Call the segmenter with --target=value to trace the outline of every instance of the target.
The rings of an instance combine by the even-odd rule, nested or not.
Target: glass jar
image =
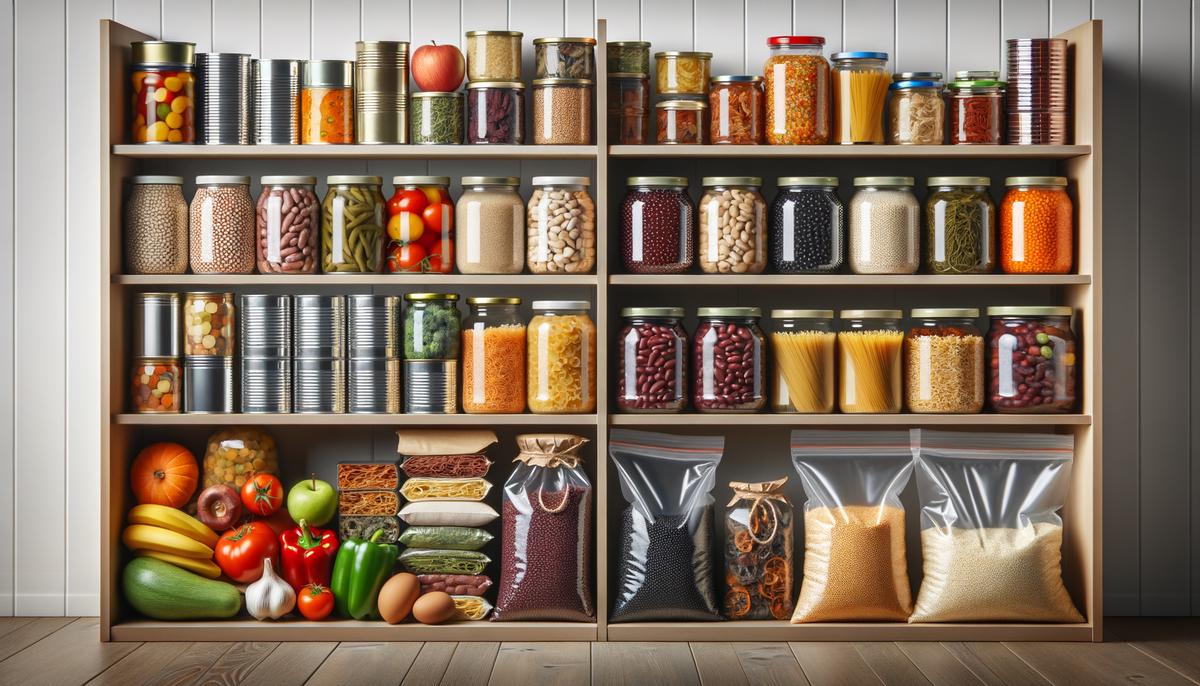
[[[235,351],[234,323],[235,319],[235,311],[232,293],[220,292],[188,292],[185,297],[183,312],[184,344],[182,353],[186,356],[233,356]]]
[[[976,322],[980,310],[973,308],[927,308],[911,310],[913,323],[904,342],[905,362],[905,404],[908,411],[915,413],[977,413],[981,411],[984,399],[984,341]]]
[[[710,126],[710,142],[714,144],[760,144],[763,140],[764,93],[762,77],[753,75],[724,75],[712,77],[709,96]]]
[[[132,84],[130,134],[133,143],[194,143],[196,126],[195,115],[195,83],[194,68],[195,44],[186,42],[152,41],[140,41],[131,44],[131,78]]]
[[[392,179],[394,194],[387,202],[387,241],[385,268],[388,273],[413,272],[450,274],[454,267],[455,209],[449,193],[450,178],[445,176],[396,176]],[[464,187],[468,180],[476,177],[464,177]]]
[[[828,144],[830,139],[830,65],[823,55],[825,39],[819,36],[772,36],[766,41],[771,53],[764,66],[766,105],[765,137],[767,143],[775,145],[794,144]]]
[[[706,144],[705,116],[708,103],[692,100],[664,100],[656,104],[657,139],[658,144]]]
[[[699,249],[698,260],[701,270],[706,273],[758,274],[763,272],[767,262],[766,247],[766,204],[760,192],[762,181],[761,177],[703,177],[704,192],[699,203]]]
[[[688,271],[693,263],[696,220],[694,206],[687,192],[688,180],[684,177],[628,177],[627,190],[622,209],[622,254],[625,270],[630,273],[682,273]]]
[[[679,412],[686,406],[687,335],[680,323],[685,314],[682,307],[641,307],[637,308],[625,308],[620,312],[625,322],[617,340],[618,361],[616,405],[621,411],[634,413]]]
[[[649,78],[645,74],[625,73],[610,73],[608,77],[607,118],[609,144],[640,145],[645,143],[648,137],[649,87]]]
[[[462,143],[464,135],[464,119],[462,95],[457,92],[418,92],[410,94],[412,111],[411,128],[411,139],[414,144],[427,145],[453,145]]]
[[[590,272],[595,265],[596,239],[595,205],[588,191],[590,178],[573,176],[539,176],[532,178],[533,191],[527,206],[526,235],[526,263],[532,273],[568,273],[585,274]]]
[[[467,120],[466,141],[470,144],[522,144],[524,140],[523,94],[525,86],[517,81],[480,81],[466,84]]]
[[[481,177],[462,177],[463,192],[458,201],[456,216],[457,233],[460,243],[456,258],[459,272],[465,274],[521,274],[525,261],[525,206],[518,192],[521,180],[516,177]]]
[[[925,204],[926,232],[925,241],[926,249],[925,262],[929,271],[936,274],[967,274],[992,272],[995,263],[994,240],[996,209],[988,190],[991,182],[988,177],[932,177],[928,178],[929,190]]]
[[[770,312],[774,325],[770,338],[776,373],[771,405],[773,411],[781,413],[831,413],[835,403],[834,372],[836,334],[834,330],[832,310],[804,310],[783,309]]]
[[[519,81],[521,77],[521,44],[523,33],[519,31],[491,30],[487,31],[467,31],[466,69],[468,82],[489,81]]]
[[[950,104],[950,144],[969,145],[975,144],[994,145],[1003,143],[1003,120],[1005,83],[992,78],[984,79],[960,79],[948,85]]]
[[[180,413],[182,400],[181,386],[182,374],[178,358],[134,358],[131,367],[131,411],[138,413]]]
[[[839,270],[845,259],[845,221],[843,204],[837,194],[838,177],[780,177],[777,181],[778,192],[773,203],[770,218],[770,256],[773,269],[780,273],[827,273]]]
[[[328,190],[322,204],[322,271],[327,274],[344,273],[380,273],[383,265],[384,208],[385,202],[381,192],[382,179],[378,176],[338,175],[327,177]]]
[[[557,78],[595,80],[595,62],[594,49],[597,42],[595,38],[589,37],[554,37],[533,39],[535,55],[535,79]]]
[[[912,274],[917,272],[919,264],[920,207],[912,191],[913,177],[855,177],[854,182],[856,191],[850,202],[849,218],[850,268],[856,274]]]
[[[707,307],[697,309],[698,324],[693,336],[692,365],[693,374],[692,387],[694,409],[702,412],[756,412],[766,405],[765,386],[765,339],[758,322],[762,312],[756,307]]]
[[[256,258],[255,241],[255,214],[253,204],[248,192],[250,180],[248,176],[197,176],[196,181],[197,188],[190,207],[189,218],[189,251],[191,271],[197,274],[251,274],[254,270]]]
[[[834,112],[833,133],[833,142],[839,144],[884,144],[883,121],[884,107],[891,78],[887,70],[887,52],[840,52],[832,55],[833,107]]]
[[[529,323],[527,341],[527,398],[530,411],[536,413],[590,413],[596,410],[596,328],[588,314],[590,303],[586,301],[535,301],[532,305],[534,315]]]
[[[472,297],[467,299],[471,312],[463,324],[462,337],[463,379],[462,404],[465,413],[523,413],[526,405],[526,326],[519,313],[520,298],[506,297]]]
[[[945,104],[942,96],[943,86],[940,73],[928,73],[929,78],[915,78],[925,74],[910,74],[913,78],[894,81],[890,86],[891,97],[889,103],[889,142],[893,144],[916,145],[940,145],[944,142]]]
[[[455,360],[459,358],[461,340],[461,316],[457,307],[458,294],[450,293],[408,293],[403,296],[406,304],[403,320],[404,344],[404,360]]]
[[[311,176],[264,176],[261,180],[262,189],[256,204],[256,250],[258,271],[263,274],[316,274],[319,250],[318,237],[320,221],[320,205],[315,193],[316,178]]]
[[[533,80],[533,143],[540,145],[554,144],[559,145],[588,145],[591,141],[591,102],[593,81],[585,79],[546,78]]]
[[[353,72],[354,62],[337,60],[309,60],[301,62],[301,143],[306,144],[354,144],[354,116]]]
[[[185,274],[188,266],[188,204],[182,193],[183,178],[176,176],[135,176],[130,179],[131,189],[125,208],[124,252],[126,269],[128,274]]]
[[[606,43],[607,72],[610,76],[616,73],[635,73],[645,76],[649,74],[649,55],[650,43],[646,41],[615,41]]]
[[[218,431],[208,438],[203,459],[203,488],[223,484],[239,491],[246,481],[257,473],[278,474],[278,453],[274,437],[264,430],[256,428],[231,428]]]
[[[902,348],[904,333],[900,326],[901,310],[845,310],[840,313],[842,329],[837,336],[837,347],[839,363],[839,407],[843,413],[899,413],[902,405],[901,383]]]
[[[660,95],[673,94],[698,95],[707,96],[708,90],[712,52],[667,51],[655,53],[657,91]]]
[[[991,321],[988,337],[989,360],[988,405],[992,410],[1002,413],[1063,413],[1072,411],[1076,403],[1077,345],[1071,326],[1072,308],[1060,306],[1025,307],[991,307],[986,311]]]
[[[1000,251],[1002,268],[1005,273],[1065,274],[1071,272],[1074,246],[1073,204],[1066,190],[1067,181],[1065,177],[1046,176],[1006,177],[1007,191],[1001,203]]]

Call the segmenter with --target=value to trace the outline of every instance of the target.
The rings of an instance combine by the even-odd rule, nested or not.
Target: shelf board
[[[922,274],[908,275],[806,274],[763,274],[759,275],[695,274],[615,274],[609,276],[609,284],[615,286],[875,286],[1070,286],[1092,284],[1091,275],[1031,275],[1009,274],[947,275]]]
[[[896,641],[919,640],[954,641],[1092,641],[1094,632],[1093,624],[918,624],[896,623],[827,623],[791,624],[785,621],[733,621],[727,622],[668,622],[610,623],[607,628],[607,640],[616,641],[832,641]]]
[[[611,425],[656,426],[739,426],[743,425],[766,426],[1030,426],[1060,426],[1089,425],[1093,422],[1090,414],[917,414],[909,413],[887,414],[779,414],[682,413],[678,414],[611,414]]]
[[[595,623],[549,622],[495,622],[487,621],[457,622],[439,625],[406,624],[390,625],[381,621],[359,621],[347,620],[312,622],[299,619],[265,622],[248,619],[236,619],[228,621],[176,622],[141,620],[120,623],[112,627],[112,641],[435,641],[597,641],[597,627]]]
[[[820,145],[803,146],[776,145],[614,145],[608,150],[611,158],[683,158],[690,157],[707,158],[881,158],[955,158],[988,159],[1021,158],[1066,159],[1091,155],[1091,145],[1031,146],[1005,145]]]
[[[174,275],[114,275],[111,283],[125,285],[196,287],[215,286],[339,286],[343,285],[366,286],[418,286],[430,288],[444,286],[595,286],[599,282],[596,275],[519,274],[511,275],[415,274],[355,274],[261,275],[196,274]]]
[[[583,159],[595,160],[599,152],[598,146],[538,145],[326,145],[165,145],[119,144],[111,147],[114,156],[138,159],[312,159],[316,158],[349,159]]]
[[[291,414],[150,414],[125,413],[113,415],[115,423],[130,425],[190,426],[245,425],[278,426],[473,426],[595,426],[598,420],[596,414]]]

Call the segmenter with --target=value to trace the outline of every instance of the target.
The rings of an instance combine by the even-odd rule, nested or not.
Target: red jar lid
[[[773,36],[768,38],[767,42],[768,46],[791,45],[825,45],[825,38],[821,36]]]

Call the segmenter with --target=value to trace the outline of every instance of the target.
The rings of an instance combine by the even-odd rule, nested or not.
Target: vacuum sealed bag
[[[772,481],[756,483],[729,482],[734,495],[727,505],[725,555],[726,572],[725,617],[737,620],[787,620],[793,611],[793,507],[783,491],[787,476]]]

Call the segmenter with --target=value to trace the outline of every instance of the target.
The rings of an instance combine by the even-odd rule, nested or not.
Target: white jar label
[[[343,247],[345,223],[344,215],[345,199],[342,195],[336,195],[333,200],[331,213],[333,221],[332,234],[332,250],[331,261],[335,264],[340,264],[344,262]]]
[[[481,203],[477,201],[471,201],[467,203],[466,245],[467,249],[466,262],[470,264],[477,264],[481,262]]]
[[[205,197],[202,202],[201,209],[201,248],[200,250],[202,262],[212,262],[214,259],[213,197]]]
[[[281,262],[281,220],[282,196],[273,195],[268,197],[266,210],[267,220],[267,261],[276,263]]]

